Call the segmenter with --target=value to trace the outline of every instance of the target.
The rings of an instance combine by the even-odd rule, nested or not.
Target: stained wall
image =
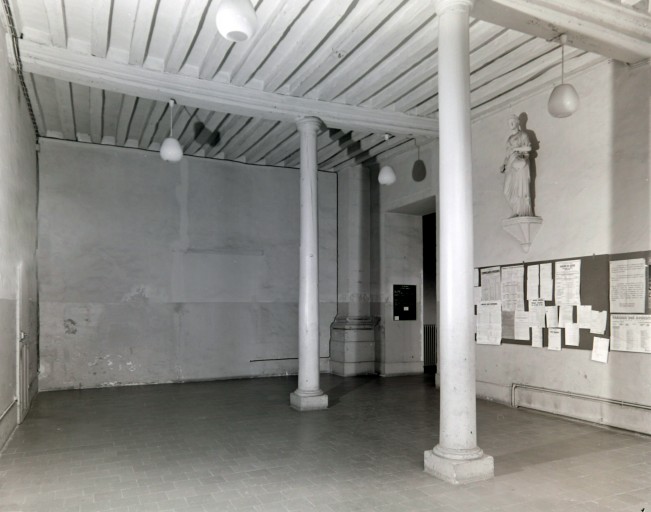
[[[299,231],[299,171],[292,169],[265,167],[187,157],[177,164],[164,163],[155,152],[47,140],[42,143],[38,254],[41,304],[41,388],[45,390],[290,374],[297,372],[297,323]],[[336,315],[336,174],[319,173],[319,196],[321,357],[327,370],[329,325]]]

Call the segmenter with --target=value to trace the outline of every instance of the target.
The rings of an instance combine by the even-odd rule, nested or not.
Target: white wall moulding
[[[502,220],[503,229],[517,240],[520,244],[524,252],[528,252],[533,241],[542,225],[543,219],[540,217],[530,216],[532,217],[515,217],[508,219]]]
[[[69,50],[42,45],[21,39],[19,48],[24,71],[74,83],[129,95],[166,102],[173,96],[179,105],[279,121],[293,121],[307,112],[319,118],[330,128],[436,137],[438,133],[436,119],[388,111],[273,93],[235,85],[157,71],[77,53]]]

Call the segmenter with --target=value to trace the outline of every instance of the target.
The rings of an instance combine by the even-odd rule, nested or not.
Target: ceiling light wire
[[[19,41],[11,8],[9,4],[9,0],[2,0],[3,6],[7,21],[8,26],[11,36],[14,58],[16,65],[16,70],[20,84],[20,87],[25,98],[28,111],[36,139],[40,137],[38,126],[24,77],[24,75],[18,42]]]

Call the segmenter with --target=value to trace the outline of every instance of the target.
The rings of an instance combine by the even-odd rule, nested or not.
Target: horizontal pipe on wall
[[[16,405],[17,401],[15,398],[10,404],[4,411],[0,416],[0,421],[2,421],[12,408]]]
[[[651,405],[637,403],[614,399],[563,391],[517,383],[512,383],[511,390],[511,407],[517,408],[515,397],[516,389],[519,388],[535,391],[545,392],[574,398],[577,398],[606,403],[623,406],[648,410],[651,410]]]

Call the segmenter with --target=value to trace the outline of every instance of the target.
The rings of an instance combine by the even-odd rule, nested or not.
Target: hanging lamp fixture
[[[160,156],[164,161],[177,162],[181,160],[183,156],[183,150],[178,140],[173,135],[173,109],[175,104],[175,100],[171,99],[169,100],[170,122],[170,136],[164,140],[160,148]]]
[[[257,28],[257,19],[255,11],[250,0],[222,0],[217,10],[216,17],[216,23],[219,33],[228,40],[236,42],[240,42],[245,41],[253,36]]]
[[[562,118],[572,115],[579,108],[579,97],[574,87],[570,84],[564,83],[564,47],[567,41],[567,34],[561,34],[560,39],[562,56],[561,67],[561,84],[554,87],[548,101],[548,111],[553,117]]]
[[[395,172],[391,166],[385,164],[380,170],[378,177],[378,182],[382,185],[389,185],[393,184],[396,180],[396,176]],[[384,137],[385,141],[389,140],[390,136],[389,134],[385,134]]]

